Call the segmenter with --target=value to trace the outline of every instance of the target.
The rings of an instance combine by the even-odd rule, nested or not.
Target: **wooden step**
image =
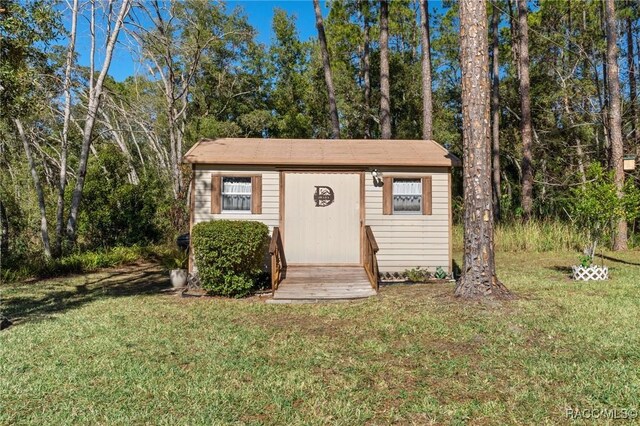
[[[285,277],[275,292],[271,303],[297,303],[323,301],[343,301],[362,299],[378,294],[371,286],[363,267],[359,266],[288,266]]]

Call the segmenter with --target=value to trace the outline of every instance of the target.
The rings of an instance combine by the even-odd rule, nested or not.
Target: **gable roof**
[[[249,138],[223,138],[219,139],[202,139],[184,155],[183,162],[195,164],[295,166],[359,166],[374,167],[379,166],[418,167],[444,167],[461,166],[461,161],[436,142],[428,140],[422,140],[326,139],[271,139]]]

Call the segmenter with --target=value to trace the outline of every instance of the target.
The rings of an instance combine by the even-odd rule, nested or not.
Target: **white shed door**
[[[285,177],[284,218],[284,247],[287,262],[293,264],[360,264],[360,178],[359,174],[335,173],[287,173]]]

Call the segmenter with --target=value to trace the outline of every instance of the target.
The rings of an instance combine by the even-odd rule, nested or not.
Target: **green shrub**
[[[587,170],[587,182],[582,186],[574,188],[572,192],[574,202],[571,209],[571,217],[577,228],[588,235],[590,242],[589,254],[593,259],[598,244],[608,243],[618,221],[623,220],[633,223],[640,215],[640,192],[635,186],[633,179],[626,179],[622,197],[618,197],[613,171],[607,171],[598,163],[592,163]]]
[[[160,211],[167,202],[166,184],[150,175],[143,174],[139,176],[140,182],[135,185],[129,181],[129,169],[126,158],[111,144],[100,149],[98,157],[94,157],[90,160],[78,223],[78,238],[79,246],[90,250],[120,246],[145,245],[159,242],[163,236],[158,217],[167,215]]]
[[[194,252],[195,262],[202,287],[212,293],[224,296],[245,296],[256,285],[264,271],[264,262],[269,240],[268,228],[264,223],[249,221],[218,220],[200,223],[194,226],[191,235]]]
[[[420,267],[410,269],[406,269],[403,274],[409,282],[424,282],[428,281],[431,277],[431,273],[427,270]]]
[[[105,249],[97,251],[78,252],[58,259],[45,260],[40,256],[24,258],[19,262],[14,262],[18,267],[3,267],[0,271],[0,279],[4,282],[10,282],[28,278],[45,278],[90,272],[103,268],[115,267],[135,262],[141,259],[149,259],[156,258],[163,247],[157,246],[144,247],[136,246],[127,247],[120,246],[110,249]]]

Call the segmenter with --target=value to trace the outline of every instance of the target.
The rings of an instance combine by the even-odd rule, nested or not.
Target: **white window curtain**
[[[393,184],[393,207],[395,212],[405,212],[409,213],[414,212],[421,212],[422,204],[422,183],[421,179],[394,179]]]
[[[250,211],[251,207],[251,194],[252,190],[251,185],[251,178],[229,178],[223,177],[222,194],[222,209],[228,211]]]

